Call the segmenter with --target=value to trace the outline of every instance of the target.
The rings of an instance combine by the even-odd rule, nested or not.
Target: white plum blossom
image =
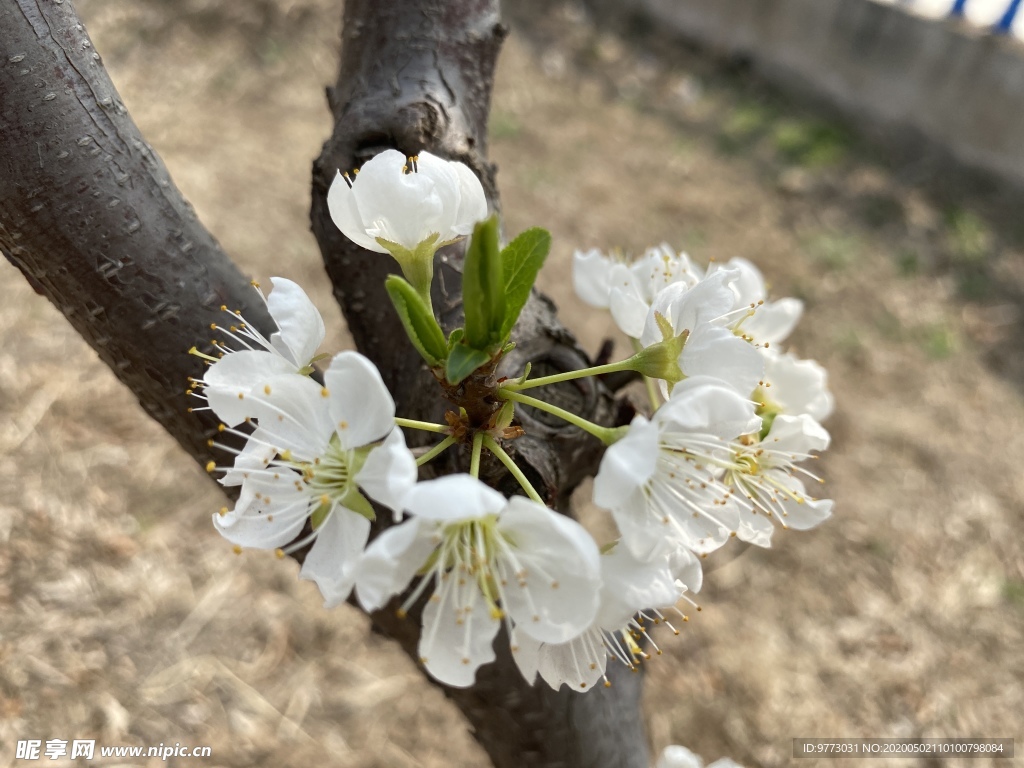
[[[664,749],[655,765],[655,768],[705,768],[702,758],[681,745],[670,745]],[[706,768],[743,768],[731,758],[721,758],[706,766]]]
[[[708,277],[720,270],[729,270],[737,275],[729,283],[735,297],[733,309],[736,310],[727,325],[736,333],[757,346],[768,347],[786,339],[799,321],[803,311],[803,302],[794,298],[784,298],[773,301],[768,300],[765,282],[759,269],[746,259],[736,257],[723,264],[713,262],[708,269]]]
[[[225,334],[240,348],[234,349],[223,342],[216,346],[225,354],[206,370],[201,385],[209,405],[228,426],[235,426],[253,414],[244,396],[251,394],[253,386],[271,376],[283,374],[306,374],[311,372],[316,353],[325,336],[325,326],[320,314],[300,286],[287,278],[272,277],[273,288],[266,300],[268,311],[278,329],[268,339],[236,311],[223,307],[234,319],[228,326],[216,324],[211,328]]]
[[[739,271],[719,270],[690,288],[683,282],[673,283],[659,292],[652,304],[639,341],[645,348],[664,339],[664,325],[666,321],[674,335],[688,333],[678,364],[684,376],[711,376],[726,382],[742,394],[751,394],[762,379],[764,371],[764,360],[756,349],[722,325],[733,309],[735,298],[730,286],[739,276]]]
[[[332,219],[345,236],[363,248],[380,253],[393,252],[383,241],[414,252],[421,243],[433,238],[437,246],[472,233],[474,224],[487,217],[487,204],[481,182],[464,163],[447,161],[425,151],[412,159],[397,150],[390,149],[370,158],[356,174],[338,173],[328,193],[328,206]]]
[[[759,404],[759,411],[764,416],[782,413],[793,415],[806,414],[818,421],[823,421],[831,414],[834,407],[834,399],[827,385],[827,371],[815,361],[798,358],[790,353],[781,354],[767,348],[764,352],[765,368],[763,383],[753,397]]]
[[[750,402],[721,380],[701,376],[687,379],[677,385],[670,399],[656,411],[651,422],[642,416],[635,417],[625,436],[607,449],[594,482],[594,502],[612,513],[625,545],[636,558],[647,560],[681,548],[703,555],[721,547],[733,535],[765,547],[773,526],[756,515],[743,516],[731,490],[722,482],[723,466],[730,465],[734,440],[759,431],[761,422]]]
[[[289,545],[290,550],[312,543],[299,576],[316,581],[329,607],[346,599],[354,582],[356,562],[365,546],[374,512],[364,494],[399,513],[416,479],[415,459],[406,447],[403,432],[394,426],[395,405],[374,365],[356,352],[342,352],[334,358],[324,375],[325,387],[305,376],[283,373],[253,378],[248,393],[239,393],[238,399],[245,402],[258,427],[221,481],[224,485],[242,485],[235,508],[213,515],[214,524],[223,537],[241,547],[275,549]],[[309,522],[312,532],[292,545]],[[237,435],[243,434],[225,426],[222,430]]]
[[[598,546],[579,524],[519,495],[508,499],[470,475],[450,475],[419,484],[410,492],[404,506],[410,517],[399,525],[386,530],[371,543],[360,562],[355,595],[366,610],[378,610],[394,595],[404,590],[417,574],[424,577],[403,604],[404,612],[424,593],[431,592],[423,612],[419,651],[422,663],[433,677],[453,687],[472,686],[478,667],[495,659],[492,643],[503,621],[520,632],[539,641],[558,643],[572,639],[590,627],[598,608],[600,577]]]
[[[733,455],[723,479],[734,490],[733,499],[744,508],[744,520],[751,513],[769,520],[775,519],[785,528],[806,530],[816,526],[832,515],[833,501],[808,496],[803,482],[795,473],[800,472],[815,482],[821,482],[817,476],[795,465],[800,461],[813,458],[812,452],[826,451],[830,442],[829,433],[808,414],[794,416],[782,414],[775,417],[766,436],[759,442],[754,435],[736,441]]]
[[[660,291],[671,284],[680,283],[690,288],[703,278],[703,271],[683,253],[676,254],[669,245],[663,244],[649,249],[640,257],[629,263],[605,254],[596,249],[575,253],[573,275],[575,290],[582,300],[594,307],[609,309],[617,325],[630,338],[640,338],[652,303]]]
[[[601,577],[600,604],[594,622],[583,634],[565,643],[540,642],[524,634],[517,635],[513,642],[513,657],[526,680],[532,683],[538,675],[555,690],[566,684],[572,690],[585,692],[605,676],[607,660],[611,657],[634,670],[638,661],[648,657],[636,640],[643,636],[657,649],[648,633],[651,624],[664,623],[678,633],[662,613],[663,609],[677,611],[675,607],[688,591],[697,592],[701,588],[702,574],[698,558],[687,551],[646,562],[635,558],[626,547],[617,545],[601,555]]]

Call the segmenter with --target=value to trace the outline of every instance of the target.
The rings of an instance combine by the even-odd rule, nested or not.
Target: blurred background
[[[610,318],[589,310],[571,294],[570,265],[574,248],[617,246],[634,253],[664,240],[702,263],[741,254],[761,266],[776,296],[800,296],[807,310],[790,348],[827,366],[839,407],[828,423],[835,445],[818,465],[837,504],[835,518],[815,532],[777,532],[771,551],[727,549],[710,557],[701,606],[679,637],[658,636],[665,653],[650,663],[645,702],[653,747],[683,743],[710,760],[727,754],[747,766],[786,766],[794,737],[942,736],[1024,737],[1024,472],[1024,235],[1012,148],[971,154],[964,138],[933,130],[923,107],[896,116],[852,97],[871,91],[822,67],[799,74],[802,58],[776,59],[767,34],[715,39],[713,23],[679,31],[646,2],[582,4],[520,0],[504,10],[513,29],[500,60],[489,134],[509,233],[539,224],[553,231],[555,245],[541,282],[590,353],[616,332]],[[102,744],[212,745],[207,765],[484,767],[486,760],[441,694],[354,609],[323,610],[314,585],[297,581],[297,565],[258,551],[235,556],[209,522],[224,500],[211,482],[145,415],[52,307],[4,262],[0,335],[0,765],[12,764],[17,739],[96,738]],[[244,270],[259,280],[280,273],[305,285],[327,319],[330,351],[349,343],[308,227],[310,166],[331,128],[323,88],[335,78],[341,11],[331,0],[78,0],[77,7],[132,115],[202,219]],[[866,45],[862,19],[884,18],[883,31],[924,24],[959,41],[956,48],[927,48],[953,78],[964,60],[1008,67],[1024,61],[1021,43],[990,30],[1006,15],[1008,0],[970,0],[965,21],[911,16],[907,10],[946,17],[953,3],[828,0],[843,7],[826,28]],[[975,67],[975,76],[1005,82],[990,114],[1021,119],[1024,80]],[[949,110],[957,100],[941,87],[907,96]],[[906,61],[887,74],[893,85],[924,82]],[[807,32],[837,62],[843,47]]]

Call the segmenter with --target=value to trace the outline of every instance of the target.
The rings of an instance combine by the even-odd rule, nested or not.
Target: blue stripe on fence
[[[950,0],[948,15],[954,18],[965,18],[986,27],[995,35],[1007,35],[1015,32],[1014,28],[1023,0],[1004,0],[1005,6],[1000,5],[996,0]],[[930,0],[880,0],[903,6],[912,10],[917,9],[929,15],[943,15],[941,1]],[[1015,31],[1024,38],[1024,29]],[[1018,26],[1024,28],[1024,24]]]

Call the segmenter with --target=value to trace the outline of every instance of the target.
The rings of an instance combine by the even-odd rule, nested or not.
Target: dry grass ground
[[[591,351],[614,329],[571,296],[568,267],[574,246],[616,245],[635,250],[664,239],[703,260],[743,254],[762,266],[778,293],[804,297],[808,313],[792,347],[828,366],[840,408],[830,422],[835,447],[821,463],[838,514],[817,532],[778,534],[774,549],[710,559],[702,611],[652,664],[646,700],[653,746],[682,742],[710,759],[729,754],[750,767],[787,765],[795,736],[998,736],[1024,738],[1024,551],[1024,406],[1018,377],[1024,265],[1021,248],[967,201],[940,205],[853,145],[841,130],[805,117],[687,57],[662,59],[597,30],[573,7],[553,6],[545,18],[514,33],[500,61],[491,137],[510,232],[538,224],[552,229],[556,244],[543,283]],[[143,414],[52,307],[31,292],[14,269],[3,265],[0,372],[0,765],[13,764],[17,738],[96,738],[103,744],[206,744],[214,758],[176,763],[224,766],[483,766],[485,759],[442,696],[353,609],[323,610],[312,584],[296,582],[296,565],[254,552],[236,558],[208,522],[222,500],[205,476]],[[79,0],[80,11],[130,110],[205,223],[254,277],[284,274],[307,286],[329,321],[332,348],[347,342],[338,311],[332,307],[307,221],[310,165],[330,127],[322,91],[334,73],[340,13],[327,0],[265,0],[236,5],[206,0]]]

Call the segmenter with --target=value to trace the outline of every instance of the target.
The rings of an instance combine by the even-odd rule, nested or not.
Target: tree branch
[[[498,209],[495,169],[486,156],[486,128],[495,64],[506,29],[500,23],[497,0],[396,0],[385,4],[368,0],[347,0],[339,80],[327,93],[336,126],[313,168],[312,225],[337,297],[358,347],[378,364],[403,416],[437,421],[445,409],[438,386],[406,340],[382,285],[393,267],[390,258],[364,251],[345,239],[333,224],[326,206],[326,193],[337,171],[353,169],[383,149],[395,147],[411,155],[423,150],[468,164],[480,176],[493,208]],[[498,768],[529,766],[608,768],[646,768],[648,761],[639,703],[642,677],[613,662],[608,669],[614,685],[585,693],[528,686],[516,669],[503,634],[497,641],[498,661],[482,668],[472,689],[443,689],[472,723],[474,734]],[[536,483],[559,508],[567,509],[569,495],[582,478],[596,471],[601,452],[598,442],[574,428],[546,423],[526,412],[521,415],[527,435],[509,444]],[[577,369],[589,363],[569,333],[558,323],[552,302],[536,293],[528,304],[513,335],[518,347],[503,363],[502,373],[515,374],[530,360],[538,373]],[[461,251],[456,248],[438,255],[433,302],[448,330],[461,322]],[[606,423],[615,420],[615,405],[607,390],[591,378],[560,387],[569,408],[591,420]],[[418,625],[414,615],[403,621],[386,609],[372,617],[381,631],[397,639],[410,656],[417,658]]]
[[[202,465],[215,458],[206,442],[218,423],[210,413],[189,413],[189,407],[204,404],[185,395],[189,376],[201,375],[202,365],[186,351],[194,344],[212,353],[210,323],[225,321],[222,304],[241,311],[263,331],[273,327],[250,283],[232,263],[173,184],[166,169],[129,116],[71,3],[30,0],[0,0],[0,207],[0,249],[38,291],[54,303],[144,407]]]
[[[206,441],[217,425],[212,416],[188,412],[187,378],[202,369],[184,351],[194,344],[211,352],[209,325],[223,320],[222,304],[240,310],[264,333],[272,326],[248,282],[199,222],[128,115],[70,1],[0,0],[0,249],[36,289],[56,305],[146,408],[201,465],[214,458]],[[495,169],[486,162],[485,132],[493,70],[503,32],[495,3],[485,0],[375,3],[370,0],[351,0],[346,9],[345,44],[338,85],[328,93],[337,126],[314,170],[313,223],[337,295],[359,347],[377,361],[405,416],[436,419],[443,407],[431,378],[408,349],[382,289],[388,261],[347,244],[329,221],[324,195],[336,168],[352,168],[385,147],[430,151],[466,162],[479,173],[496,207]],[[531,765],[640,768],[648,765],[639,708],[640,677],[612,664],[613,687],[581,694],[525,685],[499,638],[499,662],[481,669],[474,689],[449,691],[498,767]],[[595,469],[598,446],[577,431],[557,428],[523,415],[529,436],[513,444],[533,481],[562,506],[580,479]],[[506,362],[509,372],[519,371],[528,359],[547,372],[580,367],[586,358],[555,319],[551,303],[537,295],[529,304],[515,333],[519,346]],[[441,255],[436,302],[450,326],[461,316],[459,253]],[[588,380],[562,389],[576,411],[598,421],[611,421],[615,407],[604,388]],[[374,621],[414,656],[419,625],[379,612]]]

